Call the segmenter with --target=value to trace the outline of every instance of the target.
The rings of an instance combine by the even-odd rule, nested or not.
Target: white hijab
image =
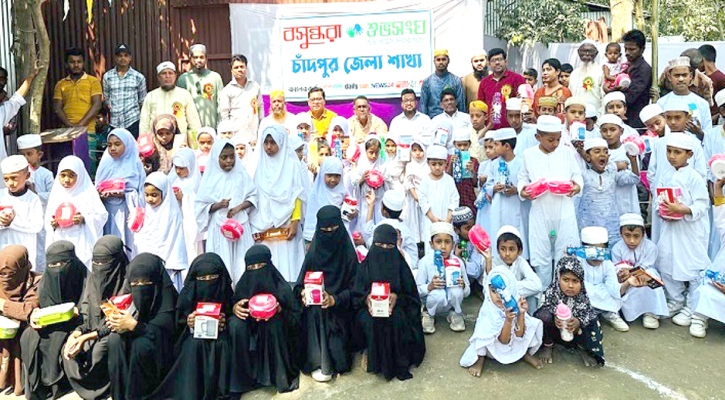
[[[181,188],[182,192],[190,191],[196,193],[201,182],[201,175],[200,170],[197,166],[196,156],[195,156],[194,151],[189,148],[182,148],[176,151],[172,159],[172,163],[174,167],[187,168],[188,172],[188,176],[186,178],[182,178],[177,175],[175,168],[172,168],[168,176],[172,185]]]
[[[493,303],[489,288],[493,277],[498,276],[502,277],[508,290],[516,301],[518,301],[518,294],[517,281],[514,275],[508,268],[501,266],[495,266],[487,276],[483,290],[485,298],[478,316],[479,319],[483,318],[486,322],[481,337],[484,341],[493,340],[499,336],[505,321],[505,315],[504,311]],[[512,324],[512,332],[514,327]]]
[[[413,159],[411,154],[411,161],[406,164],[405,170],[406,180],[410,186],[417,185],[421,182],[424,177],[430,173],[430,168],[424,155],[422,161],[417,161]],[[417,144],[421,147],[425,155],[425,153],[426,147],[422,141],[418,139],[414,139],[411,145],[411,151],[412,149],[412,145]]]
[[[117,159],[113,158],[106,149],[100,161],[96,174],[96,184],[112,178],[124,178],[126,186],[126,192],[132,189],[139,193],[140,198],[143,198],[143,190],[144,180],[146,176],[144,169],[139,157],[139,152],[136,141],[128,130],[121,128],[115,128],[107,136],[116,136],[124,145],[125,149],[123,154]]]
[[[321,165],[317,178],[312,184],[305,216],[304,232],[306,238],[312,237],[316,228],[316,213],[323,207],[327,205],[332,205],[339,207],[342,205],[344,198],[348,194],[344,184],[343,175],[343,168],[342,161],[335,157],[327,157]],[[337,174],[342,176],[336,188],[331,189],[326,185],[324,177],[328,174]]]
[[[349,137],[349,127],[348,122],[346,118],[339,116],[337,116],[332,119],[328,129],[326,139],[331,146],[333,146],[332,137],[335,133],[333,132],[335,127],[339,126],[343,132],[342,137]]]
[[[253,181],[235,154],[235,164],[231,171],[227,172],[220,167],[219,157],[224,147],[228,145],[233,149],[232,143],[228,140],[220,138],[216,140],[210,152],[210,157],[197,194],[194,209],[200,233],[208,229],[210,220],[209,209],[215,203],[225,199],[230,199],[230,207],[235,207],[245,201],[249,201],[256,207],[258,202],[257,197],[257,190]],[[227,219],[227,208],[214,213],[213,217],[219,226]],[[248,209],[236,214],[234,219],[243,224],[248,221]]]
[[[364,142],[359,144],[360,148],[360,156],[357,162],[356,169],[358,174],[361,176],[367,171],[374,170],[380,170],[383,164],[382,159],[379,154],[377,159],[374,163],[369,160],[367,156],[365,147],[367,143],[373,140],[377,141],[380,149],[384,149],[384,145],[380,141],[380,137],[376,134],[369,134],[366,138]],[[353,144],[349,145],[352,146]]]
[[[256,211],[252,215],[252,224],[256,232],[261,232],[274,228],[280,228],[287,224],[294,210],[297,199],[306,201],[306,191],[299,172],[299,159],[289,143],[287,132],[283,125],[273,124],[265,128],[259,138],[257,145],[257,152],[259,156],[259,161],[255,175],[254,181],[259,191],[259,204]],[[264,150],[264,142],[269,135],[279,147],[279,151],[273,156],[268,156]]]
[[[161,191],[163,199],[161,203],[154,207],[147,203],[145,207],[145,215],[143,225],[139,232],[135,233],[134,241],[138,249],[138,253],[148,252],[156,255],[165,261],[165,268],[171,270],[185,270],[189,266],[185,244],[182,217],[177,200],[173,193],[171,182],[163,172],[157,171],[152,173],[146,178],[145,183],[152,185]]]
[[[242,164],[245,169],[250,176],[254,176],[256,170],[257,164],[258,154],[254,150],[250,144],[248,140],[240,135],[235,135],[230,139],[235,148],[235,154],[236,152],[236,146],[240,144],[244,144],[246,149],[244,157],[240,159],[237,158]]]

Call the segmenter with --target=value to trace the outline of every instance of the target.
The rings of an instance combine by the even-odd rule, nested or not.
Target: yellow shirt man
[[[85,73],[78,80],[74,82],[70,77],[66,77],[60,80],[55,86],[53,99],[62,101],[63,106],[63,110],[69,122],[75,124],[82,120],[85,115],[92,108],[92,98],[95,96],[102,96],[102,89],[100,79]],[[96,121],[93,117],[87,126],[88,133],[95,133]]]

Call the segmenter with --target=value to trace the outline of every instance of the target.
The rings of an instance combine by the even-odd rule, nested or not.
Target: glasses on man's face
[[[322,102],[324,99],[321,97],[317,97],[319,98],[309,98],[308,101],[313,102]]]
[[[498,57],[494,58],[491,58],[489,62],[494,64],[498,63],[502,63],[506,60],[502,57]]]
[[[593,49],[578,49],[578,52],[581,54],[593,54],[597,51]]]

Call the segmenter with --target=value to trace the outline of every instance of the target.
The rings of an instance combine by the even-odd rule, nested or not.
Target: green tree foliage
[[[725,0],[659,0],[660,9],[659,32],[660,36],[675,36],[682,35],[687,41],[710,41],[725,40]],[[652,5],[650,0],[646,0],[645,10],[651,13]]]
[[[584,36],[584,22],[582,15],[588,9],[582,4],[567,0],[488,0],[492,3],[487,12],[492,12],[499,16],[500,26],[497,32],[497,36],[514,46],[531,45],[538,43],[548,44],[554,42],[580,41]]]

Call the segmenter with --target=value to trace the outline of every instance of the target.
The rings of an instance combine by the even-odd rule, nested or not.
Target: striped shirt
[[[147,93],[146,79],[141,73],[131,68],[121,78],[116,68],[106,72],[103,76],[103,91],[104,99],[110,107],[110,117],[109,124],[116,128],[126,128],[139,121],[140,115],[141,105]]]

